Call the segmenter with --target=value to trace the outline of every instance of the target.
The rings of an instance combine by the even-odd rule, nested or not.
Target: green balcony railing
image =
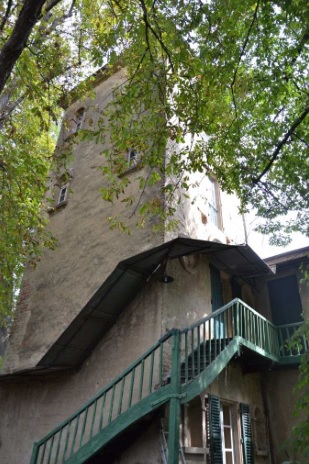
[[[279,363],[282,356],[293,358],[301,352],[285,348],[284,342],[297,330],[297,324],[277,327],[239,299],[234,299],[230,303],[183,330],[174,329],[165,334],[162,338],[107,386],[99,392],[80,409],[33,446],[31,464],[76,464],[83,463],[111,439],[141,417],[173,398],[184,398],[192,385],[192,381],[202,375],[212,366],[213,374],[218,375],[230,358],[223,358],[224,353],[230,350],[230,357],[236,353],[239,345],[243,344],[259,354]],[[304,341],[302,350],[308,348],[307,342]],[[197,388],[205,388],[205,383],[201,383]],[[209,376],[209,384],[213,377]],[[219,359],[224,361],[217,364]],[[181,385],[181,396],[179,386]]]
[[[283,361],[288,359],[293,360],[293,358],[298,357],[304,353],[308,351],[309,346],[305,334],[298,334],[300,327],[304,324],[301,322],[295,323],[277,326],[276,326],[280,348],[280,360]]]

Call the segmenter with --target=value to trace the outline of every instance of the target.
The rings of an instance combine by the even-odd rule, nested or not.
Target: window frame
[[[56,204],[56,208],[67,205],[69,186],[68,182],[67,184],[61,185],[59,189],[59,192],[57,198]],[[64,194],[63,199],[61,199],[61,198],[63,194],[64,191]]]
[[[73,134],[74,134],[78,133],[81,129],[83,125],[85,117],[86,110],[85,107],[81,107],[75,112],[76,120],[75,126],[73,130]]]
[[[237,432],[237,426],[234,421],[232,408],[236,407],[230,403],[222,401],[220,404],[220,418],[221,426],[222,448],[222,452],[223,464],[227,464],[226,453],[231,453],[232,459],[232,464],[236,464],[235,445],[235,435]],[[229,429],[230,433],[231,446],[230,448],[226,447],[226,440],[225,429]],[[224,407],[228,408],[229,424],[225,424],[224,411]]]
[[[138,162],[140,158],[139,155],[138,151],[133,148],[130,148],[128,151],[127,155],[128,167],[130,169],[132,169],[138,166]]]
[[[216,227],[222,231],[222,218],[221,211],[220,192],[217,180],[211,175],[207,175],[207,193],[208,213],[208,217],[210,222]]]

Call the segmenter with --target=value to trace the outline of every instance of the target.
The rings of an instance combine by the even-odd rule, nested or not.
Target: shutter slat
[[[222,445],[221,429],[220,414],[220,400],[218,396],[209,395],[209,418],[210,422],[209,426],[210,432],[210,464],[223,464]]]
[[[241,425],[242,430],[243,448],[243,452],[244,464],[254,464],[254,450],[252,437],[251,418],[249,406],[246,404],[240,403]]]

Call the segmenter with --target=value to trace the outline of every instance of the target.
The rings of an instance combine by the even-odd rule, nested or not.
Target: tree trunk
[[[12,33],[0,51],[0,96],[4,88],[5,84],[11,73],[16,62],[26,45],[28,39],[35,25],[40,18],[42,13],[42,9],[47,0],[25,0],[22,9],[16,22]]]

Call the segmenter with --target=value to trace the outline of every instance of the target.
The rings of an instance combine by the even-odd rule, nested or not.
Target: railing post
[[[239,305],[239,301],[237,298],[236,307],[234,302],[233,307],[233,336],[239,336],[240,334],[240,312]]]
[[[180,386],[181,388],[180,379],[181,362],[180,349],[180,331],[176,331],[173,337],[172,358],[171,378],[172,396],[169,402],[169,423],[168,446],[168,464],[179,464],[179,449],[180,427],[180,414],[181,410],[180,401]]]
[[[33,446],[32,454],[30,464],[36,464],[37,462],[38,455],[39,449],[38,443],[35,442]]]

